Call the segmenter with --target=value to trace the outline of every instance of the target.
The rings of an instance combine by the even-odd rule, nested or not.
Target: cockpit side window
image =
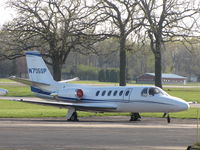
[[[141,93],[141,96],[147,96],[148,88],[144,88]]]
[[[160,90],[156,88],[150,88],[149,91],[149,95],[155,96],[153,95],[158,94],[160,93]]]
[[[164,94],[162,90],[158,88],[152,87],[150,88],[144,88],[141,93],[141,96],[145,96],[145,97],[149,95],[152,96],[156,95],[154,94],[159,94],[166,95],[168,94]]]

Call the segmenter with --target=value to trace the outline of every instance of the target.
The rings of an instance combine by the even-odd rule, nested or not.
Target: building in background
[[[183,84],[185,85],[187,81],[187,78],[185,77],[174,74],[162,74],[162,84]],[[155,73],[146,73],[142,75],[137,78],[136,83],[141,84],[154,84],[155,82]]]

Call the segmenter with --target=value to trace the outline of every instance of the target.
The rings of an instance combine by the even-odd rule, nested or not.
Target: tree
[[[162,67],[161,63],[162,59],[162,49],[164,49],[164,43],[170,41],[179,41],[187,39],[187,37],[196,36],[195,27],[197,27],[196,23],[197,16],[195,16],[198,12],[198,8],[194,8],[198,6],[197,1],[185,0],[184,1],[180,0],[164,0],[160,1],[150,0],[138,0],[138,2],[145,15],[144,27],[145,27],[147,35],[150,40],[150,46],[155,58],[155,85],[162,88],[162,82],[161,78],[162,72]]]
[[[134,0],[114,0],[116,1],[108,0],[100,0],[99,7],[102,11],[102,13],[108,16],[108,20],[105,22],[111,27],[108,29],[112,30],[111,35],[119,39],[120,47],[120,86],[125,86],[126,84],[126,41],[133,31],[134,31],[140,27],[143,19],[140,15],[140,11],[138,8],[138,3]]]
[[[87,2],[83,0],[49,0],[45,1],[37,0],[11,0],[9,3],[10,6],[16,9],[17,13],[17,17],[11,22],[5,26],[1,34],[3,34],[8,38],[1,39],[1,42],[4,42],[6,52],[8,49],[10,53],[2,53],[1,57],[2,56],[12,59],[13,58],[21,56],[23,50],[37,49],[41,51],[42,55],[46,57],[46,63],[52,65],[53,71],[53,75],[55,80],[61,80],[61,69],[71,51],[76,51],[84,53],[88,53],[92,49],[92,45],[96,42],[102,38],[93,34],[100,19],[95,13],[97,11],[93,5],[88,6]]]

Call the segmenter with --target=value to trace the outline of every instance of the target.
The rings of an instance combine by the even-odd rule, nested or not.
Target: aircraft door
[[[123,98],[124,98],[124,102],[129,102],[130,101],[130,97],[132,90],[132,88],[129,88],[125,90]]]

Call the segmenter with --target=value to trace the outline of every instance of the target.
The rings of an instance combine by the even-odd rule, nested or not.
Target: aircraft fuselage
[[[166,112],[164,113],[172,112],[176,112],[186,110],[189,108],[189,104],[183,100],[169,95],[161,89],[157,87],[153,86],[131,86],[121,87],[113,86],[115,87],[107,86],[87,86],[74,84],[64,83],[58,83],[56,87],[49,87],[49,89],[45,88],[45,90],[40,89],[33,87],[32,90],[34,92],[40,97],[51,99],[59,100],[64,102],[83,103],[96,103],[97,105],[101,103],[109,103],[117,106],[117,110],[111,110],[109,111],[122,112]],[[77,94],[77,90],[82,90],[83,96],[78,98]],[[155,92],[157,93],[151,93],[151,91]],[[97,110],[92,109],[93,112]],[[99,109],[96,111],[100,111]]]

